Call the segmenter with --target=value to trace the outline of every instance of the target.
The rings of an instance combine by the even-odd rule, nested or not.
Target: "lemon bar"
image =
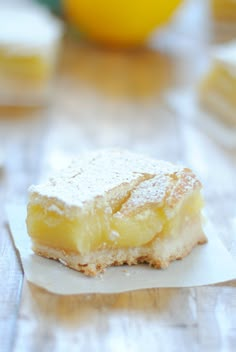
[[[34,252],[42,256],[58,260],[62,263],[87,275],[94,276],[109,266],[127,264],[148,263],[155,268],[166,268],[171,261],[185,257],[197,244],[205,243],[206,239],[202,227],[202,218],[201,211],[203,204],[201,193],[201,184],[191,170],[162,161],[155,160],[123,150],[101,150],[86,154],[74,161],[66,168],[43,184],[30,186],[27,216],[27,223],[28,233],[32,240]]]
[[[56,19],[45,9],[40,6],[29,4],[0,4],[0,104],[5,105],[40,105],[45,103],[49,97],[51,86],[51,82],[54,70],[60,39],[63,31],[61,22]]]
[[[236,125],[236,40],[227,44],[221,46],[216,49],[213,54],[209,69],[205,77],[201,80],[199,92],[200,102],[206,109],[213,113],[223,121],[230,125]]]
[[[234,0],[211,0],[211,6],[213,17],[217,20],[224,22],[229,22],[233,23],[236,22],[236,1]]]

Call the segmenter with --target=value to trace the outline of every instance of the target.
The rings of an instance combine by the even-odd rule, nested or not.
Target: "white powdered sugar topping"
[[[40,198],[56,200],[61,206],[81,208],[87,204],[92,202],[96,199],[108,198],[110,203],[115,198],[125,199],[125,204],[135,206],[141,206],[145,203],[160,203],[166,198],[171,203],[173,199],[177,199],[200,183],[189,169],[185,169],[167,162],[155,160],[125,151],[117,150],[104,150],[96,152],[92,152],[84,155],[54,177],[49,179],[46,183],[39,185],[30,187],[31,200],[35,202],[40,202]],[[124,187],[132,184],[127,191],[120,191],[118,187]],[[117,188],[122,195],[121,197],[117,192]]]
[[[54,43],[60,38],[63,30],[61,22],[54,17],[43,7],[32,4],[17,4],[11,4],[6,1],[5,4],[1,4],[0,15],[0,47],[6,49],[10,53],[24,54],[27,53],[42,52],[51,48]]]
[[[116,241],[120,236],[118,232],[113,230],[113,232],[112,230],[109,237],[111,239],[109,240]]]

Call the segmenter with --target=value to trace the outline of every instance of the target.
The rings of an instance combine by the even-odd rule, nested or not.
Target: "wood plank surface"
[[[236,190],[235,186],[236,172],[236,150],[220,143],[211,132],[198,124],[187,108],[185,95],[197,84],[212,45],[226,38],[226,33],[215,31],[206,9],[206,1],[192,1],[188,2],[179,19],[170,26],[169,30],[154,38],[150,47],[129,51],[110,51],[85,43],[78,43],[68,38],[65,42],[50,106],[44,109],[24,109],[0,108],[0,146],[4,159],[4,169],[0,175],[0,351],[60,351],[160,351],[164,352],[181,351],[236,351],[236,281],[204,287],[176,289],[152,289],[113,295],[85,295],[64,297],[51,294],[24,281],[20,262],[9,235],[4,207],[8,200],[26,199],[28,185],[38,181],[67,163],[70,157],[83,151],[110,146],[119,146],[146,153],[157,158],[185,164],[193,168],[202,180],[208,215],[221,239],[232,255],[236,258]],[[185,98],[185,104],[174,104],[170,97]],[[227,31],[227,39],[236,38],[236,33]]]

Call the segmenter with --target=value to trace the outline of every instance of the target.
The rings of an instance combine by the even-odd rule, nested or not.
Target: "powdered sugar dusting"
[[[122,213],[126,213],[131,211],[135,211],[138,208],[145,206],[145,205],[153,203],[161,205],[166,195],[167,190],[171,180],[168,174],[167,175],[160,173],[152,178],[143,182],[137,187],[133,191],[129,199],[123,206],[121,210]]]
[[[63,214],[63,210],[59,208],[59,207],[54,204],[51,204],[48,208],[47,210],[50,211],[60,214]]]
[[[120,237],[120,234],[116,231],[112,230],[114,231],[111,231],[110,236],[109,235],[110,240],[114,241],[118,240],[116,239]]]
[[[175,183],[173,183],[166,200],[167,204],[171,207],[174,207],[179,200],[186,194],[191,193],[194,189],[202,187],[199,181],[190,169],[184,168],[183,169],[174,174]]]
[[[96,199],[101,199],[108,198],[111,203],[113,195],[117,199],[117,187],[133,184],[130,187],[131,194],[126,203],[131,206],[140,206],[145,203],[161,203],[169,192],[169,199],[174,197],[178,198],[182,194],[195,187],[196,178],[191,171],[164,161],[158,161],[142,156],[125,151],[117,150],[104,150],[96,152],[91,152],[72,162],[70,166],[65,169],[55,176],[50,178],[46,183],[30,187],[31,201],[40,202],[42,196],[46,199],[53,199],[68,207],[77,207],[81,208],[87,203],[92,202]],[[173,191],[168,191],[171,186]],[[175,177],[177,181],[173,182]]]
[[[122,206],[121,213],[134,212],[139,208],[152,204],[154,204],[161,207],[164,201],[166,202],[166,205],[172,208],[183,198],[183,196],[191,192],[196,188],[201,186],[200,183],[190,169],[185,169],[181,168],[173,173],[160,173],[155,176],[151,179],[149,179],[141,183],[133,190],[131,195],[127,202]]]

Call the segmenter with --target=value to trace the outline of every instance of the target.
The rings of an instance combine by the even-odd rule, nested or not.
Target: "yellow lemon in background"
[[[169,19],[182,0],[63,0],[63,8],[66,17],[69,22],[74,25],[83,33],[93,40],[107,45],[124,46],[129,46],[138,45],[142,43],[154,29],[161,25],[166,23]]]

